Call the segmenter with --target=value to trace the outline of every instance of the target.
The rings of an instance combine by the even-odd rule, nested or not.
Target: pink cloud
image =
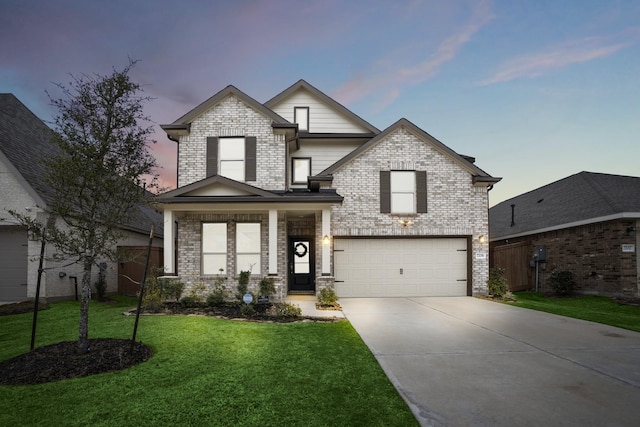
[[[454,59],[465,44],[469,42],[476,33],[491,22],[495,16],[492,11],[492,5],[490,1],[474,2],[471,16],[468,21],[440,43],[434,53],[422,61],[399,66],[398,61],[388,57],[395,52],[390,52],[387,56],[382,58],[372,67],[375,71],[369,73],[361,72],[335,90],[333,94],[341,103],[349,104],[379,91],[381,87],[388,88],[388,93],[383,96],[383,101],[377,104],[378,109],[382,109],[391,104],[401,95],[402,90],[425,81],[436,75],[442,65]],[[412,51],[417,52],[421,51],[420,47],[415,47]]]
[[[504,62],[492,76],[479,83],[485,86],[497,83],[501,83],[520,78],[533,78],[541,76],[553,70],[565,67],[574,64],[586,62],[602,58],[638,43],[638,37],[625,37],[625,41],[617,41],[602,37],[589,37],[564,43],[545,52],[520,56]]]

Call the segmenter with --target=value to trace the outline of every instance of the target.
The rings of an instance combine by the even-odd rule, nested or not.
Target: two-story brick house
[[[165,273],[178,275],[188,284],[213,282],[218,275],[224,276],[231,290],[240,270],[251,270],[253,284],[263,276],[274,277],[282,296],[287,293],[314,293],[333,283],[339,296],[399,296],[472,295],[485,293],[488,270],[488,191],[498,180],[474,165],[472,158],[461,156],[404,118],[381,131],[301,79],[263,105],[230,85],[172,123],[161,126],[170,138],[178,143],[178,188],[159,197],[165,218]],[[176,248],[169,247],[177,234]]]

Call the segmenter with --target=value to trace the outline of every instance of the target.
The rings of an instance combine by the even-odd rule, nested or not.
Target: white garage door
[[[27,288],[28,240],[26,231],[17,227],[0,227],[0,301],[17,301],[26,300],[27,294]]]
[[[336,292],[339,297],[400,297],[423,296],[467,296],[467,239],[459,238],[351,239],[336,238],[334,242],[334,269]]]

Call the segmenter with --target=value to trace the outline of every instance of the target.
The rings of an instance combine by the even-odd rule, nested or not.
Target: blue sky
[[[640,0],[528,0],[302,1],[90,0],[0,0],[0,92],[11,92],[46,122],[54,114],[44,90],[57,94],[54,83],[69,81],[69,74],[106,73],[126,65],[129,57],[140,61],[131,75],[153,99],[146,112],[156,124],[170,123],[224,87],[231,83],[262,103],[302,78],[382,130],[403,116],[461,154],[476,156],[477,165],[492,175],[504,178],[490,192],[491,205],[583,170],[640,177]],[[176,146],[157,127],[153,151],[161,166],[165,184],[174,186]]]

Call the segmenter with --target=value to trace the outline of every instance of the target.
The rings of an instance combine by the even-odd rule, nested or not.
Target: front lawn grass
[[[343,425],[396,426],[417,425],[417,421],[349,322],[290,323],[286,324],[243,322],[196,316],[143,316],[140,320],[137,339],[152,347],[155,355],[148,361],[123,371],[30,386],[0,386],[0,425],[111,426],[135,425],[158,426],[280,426],[286,425],[327,426]],[[122,315],[123,311],[135,305],[135,299],[118,297],[114,303],[91,302],[89,322],[90,338],[130,338],[135,318]],[[49,309],[39,313],[37,346],[76,339],[79,305],[75,300],[51,304]],[[29,351],[32,313],[0,317],[0,361]]]
[[[516,301],[509,303],[517,306],[585,320],[609,325],[640,332],[640,306],[618,304],[610,298],[594,296],[554,297],[532,292],[515,292]]]

